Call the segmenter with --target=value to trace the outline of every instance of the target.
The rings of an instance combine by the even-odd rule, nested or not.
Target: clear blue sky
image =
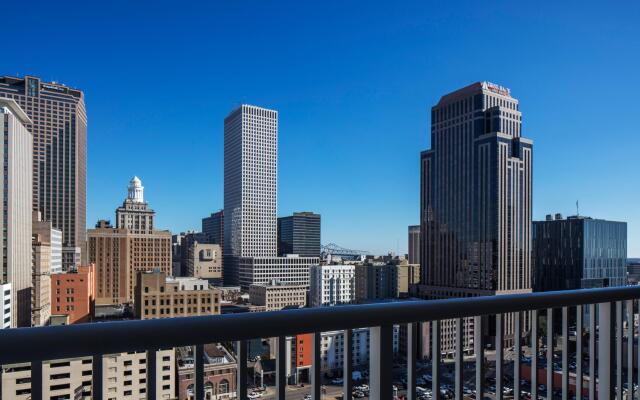
[[[581,214],[629,222],[629,256],[640,256],[640,189],[638,185],[640,138],[640,3],[536,2],[491,1],[445,2],[360,2],[356,1],[284,2],[271,1],[169,2],[12,2],[3,5],[0,74],[32,74],[85,90],[89,117],[87,222],[91,227],[98,218],[110,218],[125,196],[127,183],[133,175],[141,176],[150,205],[157,211],[157,226],[175,231],[200,227],[200,218],[223,206],[223,117],[240,102],[274,108],[280,111],[279,180],[279,215],[307,209],[323,214],[323,241],[376,252],[407,251],[407,225],[419,222],[419,152],[429,147],[429,109],[445,93],[475,81],[489,80],[510,88],[521,104],[524,135],[534,140],[534,219],[551,212],[574,213],[579,198]]]

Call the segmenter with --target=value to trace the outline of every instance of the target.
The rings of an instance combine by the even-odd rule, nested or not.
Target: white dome
[[[130,185],[133,186],[140,187],[142,184],[140,179],[136,176],[135,175],[131,181],[130,180]]]
[[[134,202],[140,203],[144,202],[144,187],[143,187],[140,179],[135,175],[134,178],[130,181],[128,191],[128,199]]]

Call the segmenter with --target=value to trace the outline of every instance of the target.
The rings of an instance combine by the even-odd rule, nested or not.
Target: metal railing
[[[299,309],[283,311],[134,321],[122,321],[64,326],[0,330],[0,365],[30,362],[32,367],[32,399],[42,398],[42,362],[48,360],[93,356],[92,395],[94,399],[102,399],[102,355],[136,351],[147,351],[147,398],[155,398],[156,372],[155,353],[159,349],[184,346],[195,346],[195,399],[204,399],[203,348],[205,343],[237,341],[237,392],[240,399],[247,399],[247,339],[276,337],[276,399],[285,399],[286,377],[286,337],[306,333],[314,333],[311,378],[313,399],[321,399],[321,332],[370,327],[370,398],[384,400],[393,399],[392,365],[393,361],[393,324],[407,324],[407,400],[419,399],[416,392],[416,371],[417,351],[421,336],[420,323],[431,322],[432,366],[432,399],[440,400],[440,321],[454,320],[456,329],[454,388],[456,399],[463,399],[463,319],[472,317],[474,322],[475,399],[482,400],[485,394],[486,346],[482,325],[495,320],[494,340],[496,381],[495,397],[500,400],[503,395],[503,315],[514,315],[514,400],[521,400],[520,375],[524,316],[530,311],[531,383],[531,398],[536,399],[545,395],[538,390],[539,313],[546,310],[547,342],[547,372],[546,399],[554,398],[553,383],[553,321],[554,309],[561,311],[562,399],[569,399],[569,339],[572,335],[576,342],[575,393],[583,394],[583,331],[589,331],[589,378],[588,397],[593,400],[623,399],[623,385],[627,384],[627,399],[633,399],[635,382],[640,385],[640,375],[634,382],[633,345],[640,337],[636,331],[637,309],[634,305],[640,297],[640,286],[422,301],[411,301]],[[344,345],[344,399],[350,399],[352,391],[351,335],[346,334]],[[571,333],[568,326],[569,311],[575,307],[576,331]],[[589,327],[583,326],[583,312],[589,309]],[[623,349],[626,337],[627,365],[623,367]],[[640,345],[636,367],[640,371]],[[626,367],[626,382],[622,383]]]

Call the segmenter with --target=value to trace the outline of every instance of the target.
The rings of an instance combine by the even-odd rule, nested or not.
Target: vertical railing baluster
[[[236,350],[237,364],[238,366],[237,371],[236,384],[237,400],[246,400],[248,395],[247,392],[247,376],[248,372],[247,363],[247,341],[241,340],[236,342]]]
[[[147,399],[156,399],[156,350],[146,350],[146,364],[147,386]]]
[[[531,360],[530,376],[531,390],[531,398],[534,400],[538,400],[538,332],[538,310],[533,310],[531,313],[531,353],[532,351]]]
[[[312,393],[311,391],[312,400],[321,400],[321,388],[322,384],[321,377],[322,364],[321,351],[321,332],[315,332],[312,336],[312,366],[311,373]],[[343,378],[345,382],[350,378],[346,374]],[[343,340],[343,345],[347,342]],[[346,338],[346,335],[343,337]]]
[[[596,356],[596,318],[597,310],[595,304],[590,304],[589,307],[589,374],[590,378],[589,383],[589,400],[595,400],[596,378],[596,362],[595,364]]]
[[[343,346],[343,377],[348,377],[352,378],[353,364],[353,332],[350,328],[344,331]],[[343,400],[352,400],[352,387],[353,389],[352,379],[343,379]]]
[[[92,358],[92,399],[103,399],[103,359],[101,354],[95,354]],[[1,393],[0,396],[1,399]]]
[[[598,395],[598,400],[611,400],[615,397],[614,388],[614,379],[615,365],[614,360],[615,342],[615,327],[613,317],[614,308],[612,303],[608,302],[598,304]]]
[[[439,400],[441,396],[440,395],[440,374],[441,352],[441,343],[440,326],[441,324],[439,320],[431,321],[432,330],[431,334],[432,338],[432,344],[431,348],[432,358],[432,400]]]
[[[484,336],[482,330],[483,330],[482,323],[482,316],[476,316],[474,319],[474,349],[476,361],[476,400],[484,400]]]
[[[387,400],[393,398],[392,377],[392,373],[393,353],[393,329],[391,325],[382,326],[370,328],[370,400]]]
[[[582,370],[583,354],[583,318],[582,314],[583,312],[583,308],[580,304],[576,308],[576,376],[576,399],[581,400],[583,397],[583,374]]]
[[[628,300],[626,303],[627,336],[627,381],[627,387],[628,399],[633,399],[634,394],[633,385],[633,373],[634,375],[633,366],[633,336],[633,317],[634,305],[633,300]]]
[[[204,344],[199,344],[195,346],[194,366],[194,370],[195,376],[194,375],[195,389],[195,400],[204,399]]]
[[[286,336],[281,336],[276,339],[276,400],[286,400],[286,386],[287,382],[286,371],[286,365],[287,361],[286,352]]]
[[[464,372],[463,341],[463,318],[456,318],[456,332],[455,336],[456,340],[455,357],[455,400],[463,400],[463,376]]]
[[[569,371],[568,360],[569,352],[568,343],[569,339],[568,318],[568,307],[563,307],[562,310],[562,399],[568,399],[569,383]]]
[[[547,400],[551,400],[553,397],[553,356],[554,352],[553,335],[553,309],[549,308],[547,311],[547,361],[546,374]]]
[[[522,313],[517,311],[514,315],[514,354],[514,369],[513,373],[514,379],[513,378],[514,388],[514,400],[520,400],[520,388],[521,372],[520,374],[521,363],[522,343],[521,345],[522,335]]]
[[[43,364],[42,360],[31,362],[31,399],[36,400],[43,399]]]
[[[407,400],[417,400],[416,385],[416,376],[417,372],[416,367],[418,347],[418,339],[420,323],[419,322],[407,323]]]
[[[616,348],[615,358],[616,366],[616,380],[617,398],[621,400],[623,399],[623,361],[622,357],[623,353],[623,340],[624,336],[623,331],[623,323],[624,319],[623,308],[623,302],[618,300],[615,304],[616,312],[615,311],[616,334],[616,340],[615,344]]]
[[[502,400],[503,396],[503,336],[503,314],[496,314],[496,320],[495,351],[495,369],[496,391],[495,396],[496,400]]]

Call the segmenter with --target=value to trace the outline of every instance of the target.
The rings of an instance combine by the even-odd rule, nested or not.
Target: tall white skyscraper
[[[264,284],[277,281],[295,284],[308,284],[310,265],[318,262],[318,257],[277,257],[277,179],[278,111],[242,104],[226,117],[224,123],[224,274],[225,284],[248,286],[255,284]]]
[[[32,122],[27,115],[14,100],[0,98],[0,128],[3,133],[3,146],[0,146],[0,155],[3,161],[3,173],[0,177],[0,191],[3,207],[0,217],[0,230],[3,236],[0,251],[2,264],[0,270],[0,284],[11,283],[12,327],[25,327],[31,325],[32,252],[32,151],[33,141],[31,133],[24,127]]]

